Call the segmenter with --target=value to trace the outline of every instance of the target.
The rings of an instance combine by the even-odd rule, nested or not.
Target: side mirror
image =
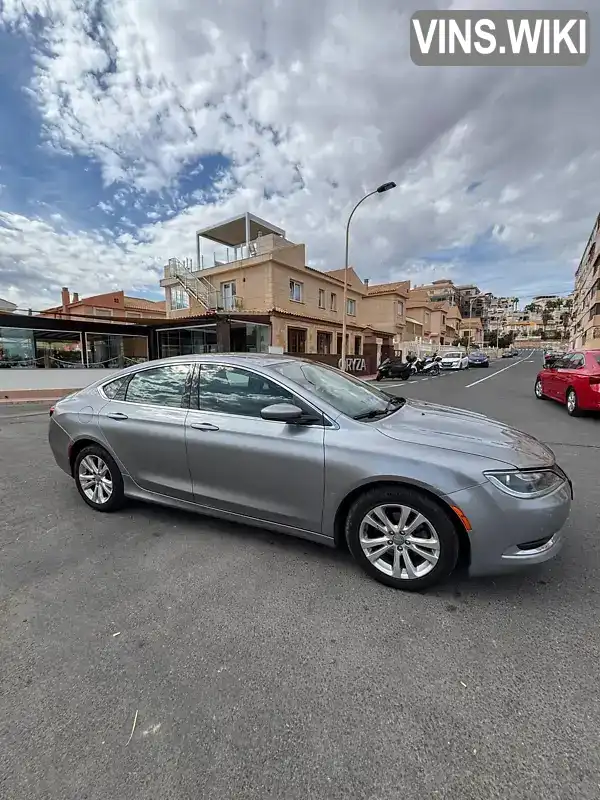
[[[278,403],[264,407],[260,413],[263,419],[271,421],[277,421],[287,423],[291,423],[299,421],[303,415],[302,409],[294,405],[286,403]]]

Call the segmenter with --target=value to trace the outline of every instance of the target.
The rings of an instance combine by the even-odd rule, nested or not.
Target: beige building
[[[470,318],[462,319],[460,323],[459,333],[461,338],[466,337],[470,346],[483,346],[484,342],[484,330],[482,320],[478,317],[472,317]]]
[[[321,271],[307,266],[306,246],[287,240],[284,230],[248,213],[196,233],[198,243],[201,239],[222,248],[208,259],[202,252],[200,243],[197,248],[197,266],[172,258],[167,265],[161,284],[165,291],[168,319],[195,317],[222,312],[232,319],[253,316],[268,317],[271,329],[270,347],[293,353],[316,353],[326,355],[341,353],[344,282],[344,270]],[[377,341],[403,334],[405,326],[405,304],[408,297],[409,282],[371,286],[350,268],[348,272],[347,301],[347,355],[362,355],[365,341]]]
[[[571,347],[576,348],[600,349],[600,216],[599,214],[587,243],[577,270],[575,280],[575,288],[572,300],[570,342]]]

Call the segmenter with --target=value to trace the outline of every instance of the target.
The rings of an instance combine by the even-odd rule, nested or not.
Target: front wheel
[[[459,550],[457,533],[450,517],[434,500],[417,490],[403,486],[392,486],[378,487],[368,491],[357,499],[351,508],[346,521],[346,537],[350,551],[360,566],[369,576],[382,583],[397,589],[416,591],[428,588],[447,578],[455,568]]]
[[[125,500],[123,480],[117,464],[107,451],[97,445],[91,445],[83,448],[76,458],[74,469],[74,476],[77,488],[84,501],[95,510],[102,512],[109,512],[117,510],[123,506]]]
[[[434,376],[439,376],[440,372],[440,370],[439,365],[436,364],[432,367],[431,372]]]
[[[540,378],[538,378],[535,384],[534,391],[536,398],[541,400],[543,399],[547,399],[543,392],[543,386],[542,382]]]

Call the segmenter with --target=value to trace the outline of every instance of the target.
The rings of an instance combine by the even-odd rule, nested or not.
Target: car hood
[[[394,413],[377,422],[376,426],[381,433],[395,440],[410,442],[486,457],[519,468],[533,468],[552,465],[555,461],[553,451],[532,436],[483,415],[468,411],[414,400],[407,400],[404,406]]]

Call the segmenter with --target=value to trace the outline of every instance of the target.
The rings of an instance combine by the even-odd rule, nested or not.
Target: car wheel
[[[95,510],[102,512],[109,512],[117,510],[122,507],[125,501],[123,480],[117,464],[107,451],[97,445],[91,445],[82,449],[75,460],[74,476],[78,491],[86,503]]]
[[[543,390],[542,380],[538,378],[535,383],[534,392],[537,399],[547,399],[546,395],[544,395]]]
[[[402,486],[377,487],[360,496],[351,508],[346,521],[346,537],[350,551],[360,566],[369,576],[382,583],[397,589],[416,591],[428,588],[448,577],[456,566],[459,545],[454,523],[436,502],[420,491]]]
[[[438,365],[434,365],[431,370],[432,374],[435,376],[439,376],[440,372],[440,369]]]
[[[381,381],[383,376],[379,373],[376,376],[376,381]]]
[[[566,397],[567,412],[571,417],[581,416],[581,412],[579,408],[577,396],[575,391],[572,387],[568,389]]]

